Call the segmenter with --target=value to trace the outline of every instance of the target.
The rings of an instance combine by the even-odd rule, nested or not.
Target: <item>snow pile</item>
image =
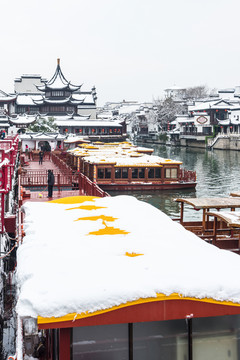
[[[221,300],[240,302],[240,283],[237,275],[240,271],[240,256],[220,249],[206,243],[154,207],[131,196],[118,196],[102,198],[78,197],[78,203],[71,204],[28,202],[23,206],[26,215],[24,226],[26,235],[18,250],[18,265],[17,272],[19,288],[19,297],[17,309],[20,316],[44,317],[61,316],[72,313],[92,312],[105,309],[141,298],[155,297],[157,293],[171,294],[178,293],[189,297],[202,298],[206,297]]]

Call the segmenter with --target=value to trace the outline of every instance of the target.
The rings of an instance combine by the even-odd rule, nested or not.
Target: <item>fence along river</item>
[[[230,192],[236,191],[240,191],[240,152],[227,150],[207,150],[199,148],[161,146],[148,144],[137,144],[146,147],[150,147],[154,149],[154,154],[166,158],[182,161],[184,169],[197,171],[197,185],[195,190],[171,190],[144,192],[140,192],[136,191],[132,192],[109,192],[112,196],[124,194],[132,195],[140,200],[148,202],[164,212],[171,217],[175,218],[179,216],[180,209],[179,204],[173,201],[174,198],[183,197],[208,197],[229,196]],[[185,216],[186,220],[195,219],[199,219],[200,213],[196,211],[190,211],[186,208]]]

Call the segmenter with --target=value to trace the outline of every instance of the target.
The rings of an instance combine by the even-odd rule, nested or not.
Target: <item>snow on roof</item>
[[[99,126],[108,126],[121,127],[123,126],[118,123],[113,121],[95,120],[83,120],[80,118],[79,120],[75,118],[76,119],[70,119],[72,118],[67,119],[63,119],[61,120],[59,118],[53,121],[59,126],[90,126],[94,127]]]
[[[205,242],[172,220],[162,212],[151,205],[130,196],[116,196],[103,198],[81,197],[60,199],[60,203],[54,202],[27,202],[22,206],[25,213],[24,230],[25,236],[17,251],[17,278],[19,289],[17,312],[21,317],[30,316],[57,317],[72,313],[94,312],[98,310],[109,309],[133,300],[153,298],[162,293],[168,296],[175,293],[188,297],[201,299],[205,298],[240,303],[240,285],[238,277],[232,274],[240,274],[240,257],[232,252],[219,249]]]
[[[8,94],[1,90],[0,91],[0,101],[11,101],[15,99],[16,99],[16,95],[12,95]]]
[[[92,94],[80,94],[74,93],[72,96],[73,100],[79,101],[83,101],[83,105],[88,103],[92,104],[93,103],[94,105],[94,102]]]
[[[66,135],[63,135],[56,132],[57,133],[37,132],[29,132],[27,133],[21,134],[20,137],[21,140],[36,139],[57,140],[61,140],[66,138]]]
[[[124,114],[129,114],[135,112],[140,109],[141,104],[127,104],[129,105],[124,105],[119,108],[119,115]]]
[[[16,100],[16,104],[19,105],[29,105],[33,106],[35,105],[34,101],[39,101],[43,99],[42,95],[32,95],[28,94],[30,95],[18,95]]]
[[[146,153],[151,153],[152,149],[143,148],[134,146],[130,143],[121,143],[115,144],[107,143],[105,144],[103,143],[98,146],[93,144],[87,145],[83,144],[76,148],[69,150],[68,152],[76,156],[79,156],[89,163],[96,164],[102,164],[111,163],[117,166],[142,166],[144,167],[159,166],[163,164],[182,164],[182,162],[164,158],[157,156],[153,155],[149,155]]]
[[[221,99],[221,100],[210,101],[202,102],[194,106],[189,106],[189,111],[195,111],[213,109],[233,109],[234,107],[234,105],[232,103]]]
[[[19,124],[24,124],[28,125],[32,123],[37,120],[37,116],[36,115],[32,115],[18,114],[16,118],[14,117],[10,117],[9,120],[11,123],[16,125]]]

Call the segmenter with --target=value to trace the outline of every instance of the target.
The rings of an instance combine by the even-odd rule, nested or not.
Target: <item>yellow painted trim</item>
[[[66,197],[54,200],[49,201],[49,203],[69,204],[73,204],[82,203],[88,201],[96,201],[94,200],[99,198],[95,196],[72,196],[70,197]]]
[[[230,306],[240,307],[240,304],[226,301],[218,301],[211,298],[206,298],[200,299],[189,297],[185,297],[177,293],[173,293],[168,296],[159,292],[156,297],[145,298],[141,298],[137,300],[125,303],[118,306],[114,306],[108,309],[96,311],[91,313],[87,311],[87,312],[79,314],[75,313],[71,313],[61,317],[44,317],[38,316],[38,324],[56,323],[61,322],[70,321],[74,321],[78,319],[82,319],[87,318],[94,316],[103,314],[112,311],[131,306],[141,304],[161,301],[168,300],[189,300],[207,303]]]

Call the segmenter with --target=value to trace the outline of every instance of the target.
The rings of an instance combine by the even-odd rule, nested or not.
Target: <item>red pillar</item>
[[[60,328],[59,331],[59,360],[70,360],[70,346],[71,332],[71,328]]]

